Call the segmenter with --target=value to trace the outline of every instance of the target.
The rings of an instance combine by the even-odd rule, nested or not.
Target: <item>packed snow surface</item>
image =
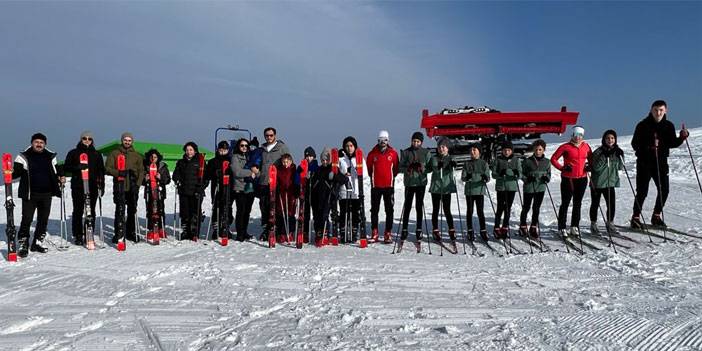
[[[260,242],[232,242],[225,248],[214,242],[176,242],[172,235],[173,192],[167,201],[169,239],[154,247],[144,243],[128,246],[126,252],[117,252],[112,245],[92,252],[72,245],[66,252],[33,253],[16,263],[0,261],[0,350],[251,350],[276,349],[345,350],[458,350],[702,350],[702,288],[702,239],[667,232],[668,241],[653,236],[653,244],[643,233],[621,232],[635,241],[613,238],[620,246],[616,255],[606,242],[590,237],[588,228],[589,193],[583,206],[581,227],[586,241],[602,249],[585,248],[585,255],[569,252],[554,234],[556,220],[547,196],[541,214],[543,237],[551,252],[529,254],[529,245],[515,237],[513,243],[524,255],[506,255],[498,242],[491,242],[497,253],[476,241],[480,256],[464,254],[460,242],[457,256],[431,245],[431,256],[425,241],[420,255],[409,241],[400,254],[392,254],[393,245],[372,244],[366,249],[350,246],[297,249],[280,245],[273,249]],[[671,190],[664,217],[671,228],[702,237],[702,199],[685,145],[670,154]],[[617,190],[617,224],[627,225],[634,198],[622,171],[622,187]],[[106,238],[112,237],[114,207],[109,183],[103,204]],[[690,139],[698,170],[702,168],[702,129],[695,129]],[[59,244],[59,200],[55,198],[49,228],[52,243]],[[635,172],[635,161],[628,136],[618,140],[627,155],[626,165],[632,178]],[[401,176],[397,178],[395,218],[399,218],[403,197]],[[652,186],[644,208],[645,220],[649,219],[656,190]],[[558,171],[550,185],[557,207],[560,201]],[[260,233],[258,204],[254,204],[252,233]],[[512,211],[512,229],[516,229],[520,209],[518,197]],[[2,253],[6,254],[5,222],[0,226]],[[486,200],[487,229],[492,229],[493,214]],[[145,206],[140,200],[140,216],[144,227]],[[429,215],[432,206],[428,195],[424,200]],[[14,214],[19,225],[20,200]],[[411,216],[410,233],[414,232],[414,211]],[[590,142],[593,148],[601,143],[597,137]],[[67,193],[69,221],[72,207]],[[454,197],[451,211],[459,211]],[[465,198],[461,198],[461,211],[465,211]],[[557,145],[549,145],[548,156]],[[204,207],[209,214],[209,198]]]

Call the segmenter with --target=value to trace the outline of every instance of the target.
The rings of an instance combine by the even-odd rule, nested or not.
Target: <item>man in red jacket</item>
[[[383,129],[379,134],[378,139],[378,144],[371,150],[367,156],[367,163],[368,173],[371,178],[371,216],[372,238],[375,242],[379,242],[378,227],[378,216],[381,197],[384,201],[384,205],[386,217],[386,222],[384,234],[384,243],[392,243],[391,235],[393,224],[394,188],[394,178],[398,174],[399,160],[398,154],[389,144],[389,133]]]

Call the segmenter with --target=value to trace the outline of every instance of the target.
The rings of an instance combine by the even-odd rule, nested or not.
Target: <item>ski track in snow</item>
[[[440,258],[438,246],[432,245],[432,255],[428,255],[425,241],[422,254],[415,254],[411,243],[400,254],[390,255],[392,245],[373,244],[364,250],[346,246],[296,249],[279,245],[273,251],[257,243],[230,242],[230,246],[176,241],[171,237],[156,248],[145,244],[131,245],[121,254],[111,246],[92,252],[71,245],[67,252],[32,253],[18,263],[0,262],[0,330],[2,349],[31,350],[259,350],[263,349],[372,350],[478,349],[483,350],[702,350],[702,321],[700,316],[702,267],[702,240],[669,233],[678,243],[655,238],[652,245],[643,234],[622,232],[638,242],[614,239],[632,249],[619,248],[616,255],[604,242],[587,238],[589,194],[583,204],[581,225],[587,241],[603,249],[596,252],[585,247],[586,255],[568,254],[560,240],[552,235],[557,224],[549,201],[545,198],[541,216],[544,241],[554,252],[498,257],[477,241],[476,246],[485,257],[467,255],[446,253]],[[666,220],[674,229],[702,234],[700,196],[685,145],[670,154],[671,192],[666,209]],[[622,185],[617,191],[617,224],[627,224],[633,197],[622,172]],[[59,243],[59,202],[55,198],[49,228],[52,242]],[[102,200],[108,239],[114,209],[109,189]],[[635,160],[629,146],[630,136],[618,139],[627,156],[626,165],[632,178],[635,173]],[[558,171],[550,185],[557,207],[560,201]],[[649,217],[656,191],[652,185],[643,213]],[[702,169],[702,145],[692,145],[698,168]],[[258,208],[254,205],[252,233],[259,233]],[[523,252],[530,252],[527,243],[515,237],[512,243]],[[0,227],[0,252],[7,254],[3,223]],[[514,230],[520,209],[518,197],[511,213]],[[702,129],[694,129],[691,141],[702,140]],[[487,202],[486,213],[490,230],[493,215]],[[396,187],[396,199],[402,199],[402,185]],[[457,208],[454,197],[452,207],[458,229]],[[142,202],[139,209],[143,227],[145,213]],[[172,217],[169,212],[167,228],[171,236]],[[173,211],[172,193],[165,208]],[[428,215],[431,211],[430,197],[425,197]],[[490,243],[502,254],[502,245]],[[22,210],[18,202],[16,223]],[[69,218],[72,207],[67,193]],[[415,227],[412,212],[410,231]],[[551,144],[547,155],[558,146]],[[204,207],[209,214],[209,198]]]

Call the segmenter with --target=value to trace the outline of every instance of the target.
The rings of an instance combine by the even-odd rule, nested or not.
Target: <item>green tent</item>
[[[170,172],[174,170],[176,162],[183,157],[183,145],[179,144],[172,144],[158,143],[146,141],[134,141],[133,146],[137,152],[143,155],[149,150],[153,148],[158,150],[163,155],[163,159],[168,165]],[[111,152],[119,147],[121,143],[118,139],[97,148],[97,151],[106,156]],[[199,152],[204,153],[207,159],[213,156],[213,152],[202,147],[199,147]]]

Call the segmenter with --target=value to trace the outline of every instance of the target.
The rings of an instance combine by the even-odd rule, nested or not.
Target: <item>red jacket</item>
[[[560,146],[551,157],[551,162],[554,167],[561,171],[561,176],[569,178],[582,178],[587,177],[585,169],[586,164],[593,154],[590,147],[584,140],[579,147],[570,142],[565,143]],[[569,171],[564,170],[565,165],[569,165],[572,169]],[[562,164],[558,161],[562,156],[565,162]]]
[[[286,206],[287,208],[288,215],[295,215],[295,202],[297,198],[299,190],[295,175],[296,171],[295,165],[294,164],[287,168],[281,165],[276,165],[277,173],[276,214],[281,215],[285,212],[285,208],[281,206]],[[285,203],[287,199],[287,206]]]
[[[366,158],[368,173],[371,179],[372,188],[390,188],[394,187],[394,177],[398,174],[399,162],[399,158],[397,153],[389,144],[384,153],[380,151],[377,145],[368,153]]]

